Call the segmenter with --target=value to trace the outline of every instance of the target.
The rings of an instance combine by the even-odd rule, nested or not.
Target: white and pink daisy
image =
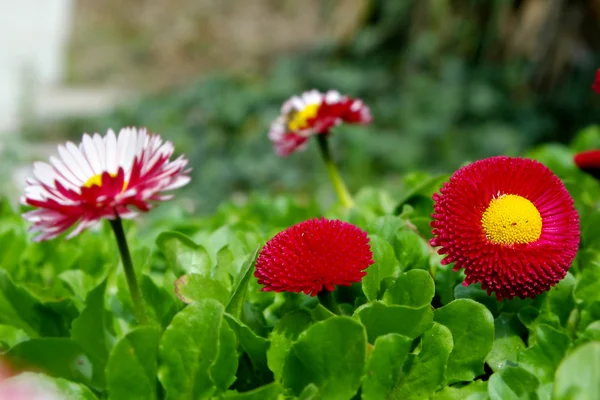
[[[297,150],[304,150],[307,140],[312,136],[322,134],[328,134],[332,128],[342,123],[363,124],[369,123],[372,119],[369,108],[360,100],[341,95],[338,91],[332,90],[322,93],[316,90],[304,92],[301,96],[293,96],[282,105],[281,114],[272,124],[269,133],[269,139],[273,142],[276,153],[281,156],[286,156]]]
[[[50,163],[38,162],[34,164],[33,178],[28,179],[22,203],[37,208],[23,215],[33,224],[30,230],[38,234],[34,239],[40,241],[53,238],[75,226],[67,238],[73,237],[102,219],[132,218],[140,211],[148,211],[155,203],[173,198],[163,192],[182,187],[190,181],[186,167],[188,161],[182,156],[172,160],[174,148],[171,142],[164,142],[159,135],[149,134],[146,129],[122,128],[117,136],[111,129],[105,136],[84,134],[81,143],[77,146],[71,142],[58,146],[58,157],[50,157]]]

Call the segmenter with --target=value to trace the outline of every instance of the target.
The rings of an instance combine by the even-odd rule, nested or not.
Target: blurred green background
[[[270,123],[278,115],[280,104],[290,96],[314,88],[325,90],[332,88],[363,99],[371,108],[375,121],[368,127],[340,126],[332,137],[333,153],[352,192],[363,186],[382,185],[393,193],[409,171],[450,172],[468,161],[498,154],[521,155],[532,146],[548,142],[568,143],[581,128],[600,122],[600,98],[590,89],[596,69],[600,66],[600,1],[494,0],[400,0],[236,1],[108,1],[101,4],[82,0],[78,4],[69,62],[69,82],[114,85],[136,94],[106,114],[48,121],[28,120],[20,144],[14,143],[12,157],[5,157],[3,168],[28,158],[27,143],[78,140],[83,132],[105,132],[108,127],[144,126],[170,140],[190,158],[194,179],[178,201],[186,210],[201,214],[212,212],[224,199],[242,199],[252,193],[296,192],[301,196],[316,194],[323,202],[335,201],[314,142],[305,151],[281,159],[274,154],[267,138]]]

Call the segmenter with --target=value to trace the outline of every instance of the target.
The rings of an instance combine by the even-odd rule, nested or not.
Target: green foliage
[[[397,197],[375,187],[359,191],[354,209],[320,208],[291,196],[259,197],[225,203],[210,217],[164,220],[162,214],[149,214],[144,228],[137,230],[132,222],[125,224],[150,322],[143,327],[136,324],[111,232],[105,228],[86,232],[70,241],[31,242],[17,211],[3,209],[0,214],[0,240],[20,248],[0,260],[0,348],[7,361],[17,369],[36,370],[35,375],[68,398],[113,399],[245,398],[250,399],[387,399],[577,399],[596,398],[600,336],[600,303],[599,290],[600,242],[593,239],[593,226],[583,233],[581,248],[568,276],[548,292],[534,299],[497,301],[476,285],[462,286],[463,275],[440,263],[440,258],[426,240],[431,209],[422,202],[436,189],[421,182],[434,182],[438,189],[442,181],[421,172],[403,177],[398,207],[390,202]],[[333,291],[341,310],[337,315],[321,305],[317,298],[298,293],[261,292],[253,272],[258,247],[280,230],[296,222],[323,214],[356,223],[368,232],[375,260],[362,282]],[[600,216],[596,192],[590,190],[595,182],[575,169],[572,163],[557,157],[561,178],[571,186],[583,227]],[[542,160],[554,159],[557,147],[532,150]],[[568,147],[559,146],[561,153],[573,153]]]

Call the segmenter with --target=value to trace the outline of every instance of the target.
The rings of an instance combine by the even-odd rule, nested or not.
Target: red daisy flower
[[[301,292],[314,296],[324,289],[333,291],[335,285],[347,286],[360,281],[366,274],[365,269],[374,263],[367,233],[347,222],[315,218],[295,225],[277,234],[263,247],[257,259],[255,275],[259,284],[264,285],[263,291],[290,292]]]
[[[592,88],[596,93],[600,94],[600,69],[598,69],[596,73],[594,82],[592,86]]]
[[[600,148],[595,150],[590,150],[579,153],[574,156],[574,161],[578,168],[594,177],[595,178],[600,180]]]
[[[464,286],[479,281],[488,294],[495,292],[497,299],[534,297],[554,285],[565,276],[577,252],[579,241],[579,219],[571,197],[560,180],[544,165],[534,160],[499,156],[478,161],[458,170],[433,198],[435,202],[432,224],[434,237],[430,245],[442,247],[437,252],[446,255],[442,264],[455,263],[454,270],[464,268],[466,276]]]
[[[39,162],[34,164],[34,178],[28,179],[22,203],[38,208],[23,215],[33,224],[30,230],[40,234],[34,239],[39,241],[53,238],[77,224],[76,228],[67,237],[73,237],[103,218],[113,219],[117,217],[131,219],[137,214],[132,208],[146,212],[152,207],[152,202],[168,200],[173,197],[162,193],[188,184],[190,179],[186,174],[187,161],[183,156],[171,161],[174,149],[170,142],[163,142],[159,135],[149,135],[145,129],[125,128],[120,130],[118,138],[111,129],[103,138],[98,133],[91,136],[85,134],[79,147],[70,142],[58,147],[59,158],[51,157],[50,164]]]
[[[355,99],[342,95],[338,92],[333,90],[323,93],[316,90],[305,92],[300,96],[294,96],[284,103],[281,110],[281,115],[272,123],[269,133],[269,138],[273,142],[277,155],[285,156],[297,150],[303,150],[309,138],[314,135],[329,133],[331,128],[344,122],[348,123],[367,124],[372,120],[369,108],[359,99]]]

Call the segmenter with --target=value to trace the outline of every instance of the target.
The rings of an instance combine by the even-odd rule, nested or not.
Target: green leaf
[[[148,327],[139,327],[129,332],[117,342],[110,354],[106,370],[107,376],[107,387],[110,400],[152,400],[157,399],[157,390],[158,386],[157,375],[158,343],[159,345],[160,332],[157,327]]]
[[[375,263],[367,268],[367,275],[362,280],[362,286],[367,300],[372,301],[376,300],[380,297],[381,281],[385,278],[399,275],[399,266],[392,246],[387,241],[376,235],[369,235],[370,241],[370,246],[374,257]]]
[[[73,321],[71,332],[72,339],[77,342],[90,358],[93,365],[93,370],[94,374],[93,379],[95,386],[104,387],[105,383],[105,376],[104,369],[107,361],[110,348],[114,340],[106,328],[109,324],[108,320],[109,316],[104,307],[104,295],[106,287],[106,281],[104,281],[88,294],[84,308],[78,318]]]
[[[22,330],[30,337],[37,337],[38,335],[59,336],[63,333],[61,316],[57,314],[49,308],[42,305],[38,299],[37,299],[25,289],[14,284],[6,272],[0,269],[0,323],[13,326]]]
[[[32,391],[36,399],[84,400],[97,400],[97,397],[85,386],[60,378],[53,378],[41,373],[25,372],[18,375],[5,379],[0,382],[0,396],[6,393],[5,390],[13,394],[7,399],[16,399],[13,388],[19,388],[19,394],[21,390]],[[20,398],[26,398],[16,395]]]
[[[177,275],[184,274],[189,274],[193,273],[205,276],[210,276],[211,272],[211,261],[209,255],[205,249],[186,236],[177,232],[163,232],[157,237],[156,242],[157,246],[161,250],[165,257],[168,265]]]
[[[501,313],[499,317],[494,320],[494,328],[495,334],[493,346],[491,352],[486,356],[486,361],[492,370],[496,372],[508,366],[517,366],[518,354],[526,348],[525,344],[520,335],[523,329],[524,329],[514,314]]]
[[[576,344],[582,344],[586,342],[593,341],[600,342],[600,321],[595,321],[588,325],[578,338]]]
[[[413,230],[408,228],[404,228],[397,232],[396,235],[393,246],[395,250],[397,259],[402,270],[415,269],[421,269],[428,270],[429,264],[430,248],[425,240],[418,233]]]
[[[585,399],[597,399],[600,393],[600,342],[591,342],[579,347],[566,357],[560,364],[556,372],[554,383],[554,394],[553,399],[558,400]]]
[[[239,276],[236,280],[236,284],[232,293],[226,306],[226,312],[238,318],[241,316],[244,301],[248,288],[248,284],[253,275],[255,263],[259,248],[257,247],[253,254],[248,259],[239,274]]]
[[[466,286],[461,285],[463,284],[457,285],[454,289],[454,295],[455,299],[470,299],[475,301],[484,305],[491,311],[493,315],[498,315],[498,314],[502,307],[502,302],[497,301],[495,297],[487,295],[486,291],[482,289],[480,283],[477,283]]]
[[[281,387],[277,382],[273,382],[269,384],[258,388],[251,391],[239,393],[237,392],[227,392],[224,397],[226,399],[233,398],[243,400],[275,400],[279,399],[282,391]]]
[[[448,359],[453,347],[452,335],[449,329],[442,325],[434,322],[433,326],[423,334],[422,341],[422,350],[416,357],[407,373],[401,377],[390,398],[396,399],[417,400],[428,398],[432,396],[432,394],[440,389],[445,381],[445,375]]]
[[[449,383],[460,381],[471,381],[476,377],[483,374],[485,358],[491,350],[494,342],[494,322],[492,314],[485,306],[472,300],[464,299],[457,299],[445,306],[436,310],[434,314],[434,320],[450,329],[453,339],[454,346],[448,361],[448,371],[446,377]]]
[[[428,272],[423,270],[410,270],[400,275],[392,286],[387,289],[383,297],[383,301],[390,305],[399,305],[408,306],[414,308],[419,308],[430,304],[435,292],[435,285],[433,280]]]
[[[223,305],[213,299],[204,299],[188,306],[177,314],[163,334],[159,351],[160,357],[159,378],[167,393],[167,399],[182,399],[186,398],[203,399],[208,398],[220,392],[224,392],[234,381],[238,360],[235,348],[236,344],[235,334],[223,319],[224,309]]]
[[[240,345],[249,357],[252,363],[256,375],[264,382],[268,382],[273,380],[273,374],[269,369],[267,361],[267,356],[266,352],[269,347],[269,342],[268,340],[257,335],[247,326],[232,316],[226,313],[224,317],[227,322],[236,335],[237,338]]]
[[[307,385],[298,397],[298,400],[318,400],[322,399],[320,394],[319,389],[316,385],[311,383],[312,384]]]
[[[29,336],[22,330],[9,325],[0,325],[0,352],[3,352],[18,344],[27,340],[29,340]]]
[[[324,321],[316,323],[303,332],[292,346],[285,361],[283,375],[283,385],[298,396],[307,385],[312,383],[317,386],[322,397],[331,400],[351,398],[357,392],[365,362],[367,341],[364,327],[354,320],[347,317],[333,317]]]
[[[376,235],[380,238],[389,243],[393,243],[395,239],[396,233],[403,227],[405,223],[401,217],[389,215],[385,215],[374,219],[370,221],[366,227],[366,231],[369,233],[369,237]]]
[[[73,294],[76,300],[80,302],[82,306],[89,292],[97,286],[94,280],[91,276],[80,270],[68,270],[59,274],[58,278],[63,281]]]
[[[380,301],[378,301],[359,307],[355,312],[356,315],[367,329],[369,343],[374,343],[377,337],[391,333],[395,333],[403,335],[413,339],[419,336],[431,327],[433,320],[433,312],[429,304],[419,308],[413,308],[408,306],[394,305],[387,305]]]
[[[518,355],[519,366],[535,375],[542,383],[552,382],[557,367],[565,355],[569,347],[571,342],[567,334],[548,325],[544,324],[538,324],[531,333],[529,341],[530,347],[523,351]]]
[[[388,334],[377,338],[375,342],[374,348],[367,362],[362,382],[362,399],[367,400],[383,399],[388,398],[398,382],[402,370],[402,366],[406,359],[412,343],[412,339],[398,334]]]
[[[536,392],[539,386],[539,382],[535,375],[533,375],[522,368],[509,366],[494,374],[490,377],[488,385],[488,394],[492,400],[537,400],[539,398]]]
[[[548,311],[553,313],[558,316],[559,319],[562,326],[566,326],[570,314],[575,306],[575,302],[573,296],[573,291],[577,281],[575,277],[570,272],[548,292],[543,307],[547,308]]]
[[[44,338],[42,339],[32,339],[18,344],[9,351],[6,355],[8,359],[17,369],[26,368],[38,368],[49,375],[55,377],[61,377],[73,381],[91,385],[94,372],[92,363],[79,344],[72,339],[60,338]]]
[[[575,301],[583,305],[592,314],[595,319],[600,319],[600,264],[595,261],[585,265],[585,268],[579,277],[579,280],[575,286],[573,294]]]
[[[489,400],[488,389],[488,382],[486,381],[477,380],[464,386],[457,387],[455,386],[447,386],[442,390],[434,395],[433,400]]]
[[[144,274],[141,278],[140,283],[140,287],[144,301],[145,301],[147,313],[165,329],[179,309],[178,305],[173,295],[172,296],[173,290],[169,291],[164,287],[160,286],[149,276]]]
[[[285,359],[293,343],[303,331],[305,331],[312,323],[312,317],[307,311],[301,310],[297,310],[283,316],[275,325],[270,337],[270,346],[267,352],[267,359],[269,368],[273,371],[276,381],[281,381],[283,372],[283,367]]]
[[[197,274],[187,274],[189,275],[184,275],[175,281],[175,293],[180,300],[187,304],[203,299],[207,299],[211,298],[216,300],[225,305],[227,303],[229,296],[228,290],[218,281],[210,277]]]

